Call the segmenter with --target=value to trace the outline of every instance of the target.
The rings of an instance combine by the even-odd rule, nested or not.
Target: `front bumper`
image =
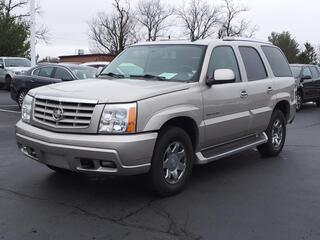
[[[150,168],[154,148],[157,137],[157,133],[148,133],[129,135],[105,135],[73,134],[57,133],[41,129],[19,121],[16,126],[16,138],[19,149],[27,156],[41,163],[74,171],[84,172],[105,173],[113,175],[134,175],[148,172]]]

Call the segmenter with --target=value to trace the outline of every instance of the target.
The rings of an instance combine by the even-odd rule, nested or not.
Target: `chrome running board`
[[[205,150],[196,153],[196,164],[206,164],[213,161],[241,152],[245,150],[248,150],[265,143],[269,140],[268,139],[267,135],[263,132],[263,133],[249,137],[236,141],[218,146]]]

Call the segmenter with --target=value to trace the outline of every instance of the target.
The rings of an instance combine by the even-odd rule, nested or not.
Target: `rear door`
[[[242,58],[248,81],[247,86],[248,97],[250,113],[249,133],[252,134],[259,133],[265,130],[270,120],[273,109],[274,104],[273,93],[274,83],[272,78],[268,75],[265,64],[261,56],[263,55],[260,49],[252,46],[239,46],[239,50]]]
[[[209,147],[220,144],[246,136],[247,134],[249,119],[249,111],[248,102],[246,94],[246,83],[241,76],[237,58],[233,47],[228,45],[216,46],[212,51],[207,74],[207,78],[212,78],[215,70],[220,69],[231,69],[235,74],[237,80],[233,83],[216,84],[209,87],[207,86],[203,91],[204,107],[205,137],[204,147]]]
[[[34,70],[32,74],[33,75],[31,80],[30,87],[30,88],[34,88],[50,84],[54,82],[53,75],[54,66],[46,66],[44,67],[40,67]]]

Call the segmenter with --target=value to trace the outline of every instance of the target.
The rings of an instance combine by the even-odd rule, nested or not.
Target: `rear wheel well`
[[[186,117],[177,117],[172,119],[171,119],[164,123],[160,129],[160,132],[164,129],[172,126],[181,128],[182,129],[188,134],[192,143],[193,149],[196,149],[199,139],[199,133],[198,128],[196,123],[192,118]]]
[[[298,88],[297,91],[298,92],[300,93],[302,98],[303,98],[303,93],[302,88]]]
[[[290,119],[289,118],[290,112],[290,105],[287,101],[283,100],[283,101],[278,102],[275,107],[275,110],[280,110],[283,114],[286,120]]]

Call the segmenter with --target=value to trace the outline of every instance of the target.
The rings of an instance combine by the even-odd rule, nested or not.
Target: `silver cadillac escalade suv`
[[[22,109],[22,120],[16,124],[16,137],[18,146],[24,154],[56,171],[71,171],[118,175],[130,175],[148,173],[154,189],[158,194],[165,196],[177,193],[185,186],[194,164],[205,164],[239,152],[256,147],[262,155],[270,157],[278,155],[283,148],[286,136],[286,125],[294,120],[295,112],[295,83],[287,61],[281,50],[268,43],[241,39],[228,38],[223,40],[179,41],[142,43],[131,46],[116,58],[101,74],[99,79],[54,84],[31,90],[24,101]]]

